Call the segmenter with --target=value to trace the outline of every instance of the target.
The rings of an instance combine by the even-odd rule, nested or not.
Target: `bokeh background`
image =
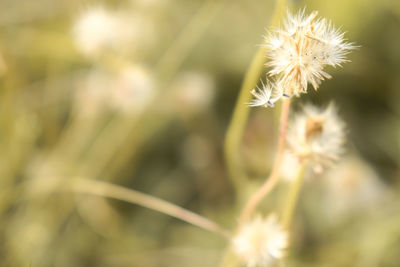
[[[91,195],[62,191],[63,181],[77,177],[104,181],[130,188],[164,199],[210,218],[232,230],[236,225],[238,208],[244,203],[238,203],[236,192],[228,176],[223,155],[224,138],[244,75],[265,34],[274,6],[273,0],[126,0],[116,1],[40,0],[0,0],[0,266],[64,267],[77,266],[192,267],[217,265],[228,242],[219,236],[165,215],[132,204]],[[290,9],[295,11],[306,6],[307,13],[316,10],[346,32],[346,37],[361,47],[349,55],[351,61],[342,68],[328,70],[334,78],[323,83],[318,92],[312,91],[295,100],[295,107],[305,103],[325,105],[334,100],[347,127],[346,153],[336,167],[318,175],[308,175],[297,212],[289,260],[290,266],[400,266],[400,189],[399,185],[400,133],[400,0],[352,0],[318,1],[290,1]],[[269,173],[276,145],[276,109],[258,109],[251,110],[240,153],[250,178],[244,192],[252,192]],[[290,178],[284,180],[260,208],[264,212],[279,212]],[[291,166],[286,166],[282,176],[290,176]]]

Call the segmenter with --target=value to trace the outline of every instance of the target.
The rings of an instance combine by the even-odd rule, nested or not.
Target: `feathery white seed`
[[[272,84],[272,83],[268,81],[265,83],[262,82],[262,87],[257,87],[251,91],[251,93],[254,97],[254,99],[249,102],[248,105],[252,107],[259,106],[269,107],[267,106],[273,107],[275,102],[279,100],[282,96],[282,91],[280,87],[276,84]]]

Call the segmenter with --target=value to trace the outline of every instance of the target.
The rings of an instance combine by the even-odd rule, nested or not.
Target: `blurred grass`
[[[191,40],[183,51],[175,49],[169,57],[182,63],[166,71],[173,71],[167,81],[155,68],[170,49],[207,2],[175,0],[97,1],[53,1],[1,0],[0,9],[0,266],[122,266],[216,266],[226,245],[224,239],[167,216],[114,200],[77,194],[45,194],[33,199],[25,198],[36,189],[52,188],[52,183],[40,184],[41,179],[69,179],[78,175],[110,182],[156,196],[201,214],[228,227],[234,227],[236,223],[233,188],[224,165],[222,148],[225,134],[245,71],[262,38],[273,6],[272,1],[221,1],[221,6],[211,5],[215,13],[206,13],[203,27],[195,27],[189,35]],[[400,4],[397,0],[314,1],[293,1],[295,7],[317,10],[347,32],[346,36],[361,47],[350,55],[352,62],[332,72],[334,78],[324,83],[318,92],[311,92],[295,102],[311,102],[321,104],[334,100],[348,126],[347,154],[337,168],[337,172],[319,177],[307,177],[297,213],[291,266],[397,266],[400,260],[399,219],[400,99]],[[99,56],[86,56],[80,52],[74,39],[73,26],[76,20],[89,9],[99,5],[111,11],[123,11],[131,20],[125,27],[136,31],[134,39]],[[245,168],[253,179],[245,184],[242,192],[251,192],[269,172],[275,145],[273,115],[270,110],[255,109],[251,111],[241,151]],[[263,205],[265,211],[278,210],[287,185],[282,183]],[[135,72],[127,77],[121,75],[122,70],[134,66]]]

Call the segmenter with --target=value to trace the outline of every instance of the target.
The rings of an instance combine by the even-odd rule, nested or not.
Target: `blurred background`
[[[118,0],[113,1],[75,0],[0,0],[0,266],[64,267],[75,266],[193,267],[217,265],[228,243],[224,238],[171,217],[128,203],[91,195],[62,191],[63,181],[76,177],[110,182],[164,199],[209,218],[230,229],[236,226],[239,203],[224,163],[223,150],[224,138],[245,72],[263,39],[275,3],[271,0]],[[350,62],[341,69],[328,69],[334,78],[323,83],[319,90],[295,99],[295,106],[310,102],[319,105],[335,102],[347,127],[346,153],[336,167],[321,174],[307,177],[297,212],[289,260],[291,266],[400,266],[400,187],[399,183],[400,143],[400,0],[353,0],[317,1],[291,1],[290,9],[295,11],[306,6],[307,13],[316,10],[346,32],[346,37],[361,47],[349,55]],[[274,123],[275,109],[258,108],[251,111],[240,151],[249,179],[245,194],[260,185],[270,170],[276,146],[277,127]],[[266,213],[278,211],[290,179],[284,179],[260,209]],[[290,176],[290,165],[282,174]]]

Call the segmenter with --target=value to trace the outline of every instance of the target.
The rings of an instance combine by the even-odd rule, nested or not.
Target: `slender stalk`
[[[130,189],[104,182],[95,180],[80,178],[72,179],[70,186],[71,191],[82,193],[117,199],[118,200],[124,201],[154,210],[163,213],[212,232],[216,233],[228,238],[230,237],[230,232],[216,223],[206,218],[176,205],[155,197]]]
[[[290,98],[284,100],[282,107],[281,117],[280,124],[280,131],[278,144],[278,148],[276,158],[270,175],[265,182],[254,195],[250,198],[242,212],[240,216],[239,222],[241,224],[248,220],[252,213],[260,202],[274,187],[277,183],[279,179],[279,173],[282,162],[285,147],[288,118],[290,109]]]
[[[242,165],[242,162],[240,150],[240,146],[248,118],[249,114],[249,107],[244,104],[251,100],[251,94],[249,93],[257,84],[264,68],[265,56],[265,47],[261,46],[256,53],[247,71],[236,103],[234,109],[232,118],[227,130],[224,149],[225,158],[229,175],[237,192],[242,188],[243,183],[246,182],[246,173]],[[286,5],[286,0],[277,0],[275,7],[274,14],[270,24],[272,26],[277,25],[284,10]]]
[[[240,216],[239,221],[239,227],[245,222],[247,221],[259,203],[273,188],[276,184],[278,180],[279,176],[279,171],[282,161],[285,145],[287,126],[290,108],[291,99],[285,99],[282,106],[280,125],[280,131],[278,145],[278,149],[275,163],[273,167],[270,175],[266,181],[261,187],[250,199],[247,203]],[[240,261],[230,248],[225,253],[220,266],[223,267],[234,267],[239,265]]]
[[[297,175],[296,179],[292,185],[291,185],[288,197],[287,203],[284,209],[283,213],[282,222],[283,226],[285,229],[289,229],[291,225],[295,211],[297,202],[298,202],[299,195],[303,182],[305,174],[306,168],[306,164],[302,164],[299,169]]]
[[[244,79],[243,84],[240,90],[239,96],[234,109],[232,119],[227,131],[226,136],[224,150],[227,167],[228,172],[237,191],[246,180],[246,174],[243,168],[240,153],[240,146],[250,109],[246,104],[251,98],[250,90],[254,88],[257,84],[260,76],[263,70],[265,53],[263,46],[257,52],[252,61]]]

